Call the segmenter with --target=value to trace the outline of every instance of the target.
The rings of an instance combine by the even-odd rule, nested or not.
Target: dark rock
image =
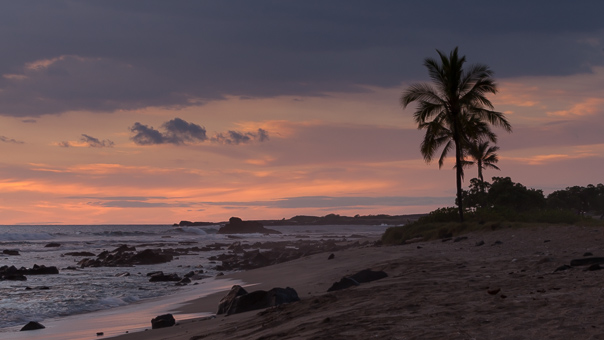
[[[46,327],[41,324],[37,322],[33,321],[30,321],[24,326],[19,330],[22,331],[27,331],[34,330],[43,329]]]
[[[168,262],[173,259],[173,255],[164,254],[154,251],[150,249],[146,249],[138,253],[131,257],[130,262],[134,264],[155,264]]]
[[[0,280],[17,281],[26,281],[27,279],[27,277],[21,274],[16,273],[14,274],[8,274],[0,275]]]
[[[3,249],[3,254],[8,255],[14,256],[19,255],[20,255],[19,251],[17,250],[11,250],[5,249],[4,251]]]
[[[226,313],[227,315],[272,307],[287,303],[295,302],[300,300],[296,291],[292,288],[289,287],[285,288],[274,288],[268,291],[261,291],[263,290],[256,291],[236,297],[233,303]]]
[[[358,286],[360,284],[355,280],[353,279],[348,277],[344,277],[339,281],[334,283],[327,291],[328,292],[349,288],[354,286]]]
[[[492,244],[492,246],[499,245],[503,244],[503,242],[498,240],[496,241]]]
[[[331,253],[328,258],[328,260],[334,259],[335,258],[335,254]]]
[[[174,326],[176,322],[172,314],[166,314],[158,316],[157,317],[151,320],[152,328],[152,329],[156,329],[161,328],[170,327]]]
[[[88,257],[95,256],[95,254],[90,252],[83,251],[81,252],[69,252],[62,255],[71,256],[86,256]]]
[[[52,242],[47,244],[46,243],[45,247],[60,247],[61,245],[61,244],[54,242]]]
[[[573,268],[571,266],[567,265],[563,265],[556,268],[554,272],[563,271]]]
[[[243,221],[237,217],[231,217],[228,224],[219,229],[218,234],[241,234],[250,233],[273,234],[281,234],[281,232],[274,230],[265,228],[260,222],[252,221]]]
[[[593,256],[594,255],[590,252],[586,252],[582,255],[585,257]]]
[[[359,283],[365,283],[377,280],[382,279],[388,276],[384,271],[374,271],[367,269],[359,272],[349,277]]]
[[[481,241],[476,242],[475,245],[476,246],[481,246],[485,244],[485,242],[481,240]]]
[[[226,296],[225,296],[220,300],[217,313],[218,315],[222,314],[226,314],[233,304],[234,300],[238,297],[242,295],[248,294],[248,292],[242,287],[238,285],[234,285]]]
[[[571,260],[570,265],[574,267],[575,266],[582,266],[596,264],[604,264],[604,257],[588,257],[590,258],[575,259]]]
[[[176,274],[165,274],[161,273],[163,274],[154,275],[150,277],[149,282],[174,282],[179,281],[182,279]]]
[[[465,240],[469,239],[468,238],[467,236],[459,236],[461,237],[456,237],[454,240],[454,242],[459,242]]]
[[[603,269],[600,265],[601,264],[593,264],[589,266],[586,270],[587,271],[594,271],[598,270]]]
[[[134,246],[122,245],[112,251],[110,252],[113,253],[128,252],[132,252],[136,251],[136,248]]]

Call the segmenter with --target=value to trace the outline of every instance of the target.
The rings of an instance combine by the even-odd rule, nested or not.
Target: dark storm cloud
[[[0,136],[0,142],[8,143],[13,144],[24,144],[24,142],[23,141],[19,141],[14,139],[3,136]]]
[[[590,71],[590,67],[604,64],[604,22],[601,18],[604,2],[593,0],[577,4],[567,1],[530,2],[524,1],[489,2],[477,1],[459,3],[448,1],[413,2],[344,0],[334,1],[195,1],[62,1],[6,2],[0,15],[3,26],[0,37],[4,52],[0,58],[0,115],[30,117],[78,110],[108,112],[149,107],[179,107],[197,105],[229,95],[248,97],[284,95],[320,95],[330,91],[361,91],[357,85],[398,86],[400,82],[426,78],[421,63],[426,56],[435,57],[435,48],[447,51],[458,45],[469,61],[489,64],[499,77],[526,75],[559,75]]]
[[[236,145],[249,143],[253,141],[263,142],[269,140],[268,131],[259,128],[257,132],[243,132],[235,131],[231,130],[226,133],[219,133],[215,134],[215,136],[211,138],[211,141],[215,143],[231,145]]]
[[[114,142],[110,140],[100,140],[97,138],[84,134],[82,134],[82,136],[80,140],[85,143],[90,147],[95,147],[99,148],[108,147],[112,147],[114,146]]]
[[[101,148],[108,147],[110,148],[114,146],[114,142],[110,140],[101,140],[97,138],[90,136],[86,134],[81,134],[80,142],[89,147],[96,148]],[[60,147],[68,148],[74,146],[71,142],[67,141],[63,141],[56,144]],[[75,146],[82,146],[82,144],[78,144]]]
[[[205,128],[193,123],[189,123],[179,118],[176,118],[162,124],[162,126],[166,132],[162,132],[146,125],[137,122],[129,129],[136,134],[131,138],[136,144],[141,145],[166,144],[173,144],[178,145],[190,143],[197,143],[205,141],[207,138]]]
[[[179,118],[176,118],[162,124],[163,132],[143,124],[136,122],[130,129],[135,135],[131,138],[136,144],[141,145],[172,144],[176,145],[193,144],[197,144],[208,140],[205,128],[193,123],[189,123]],[[257,132],[241,132],[232,130],[225,133],[217,133],[209,140],[213,143],[231,145],[245,144],[256,141],[261,142],[269,141],[269,136],[267,131],[259,128]]]

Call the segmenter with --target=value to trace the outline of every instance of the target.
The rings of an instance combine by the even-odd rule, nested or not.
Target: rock
[[[84,256],[88,257],[95,256],[95,254],[90,252],[83,251],[81,252],[69,252],[62,255],[69,256]]]
[[[496,289],[487,290],[487,293],[491,295],[495,295],[499,293],[501,290],[500,288],[496,288]]]
[[[344,277],[339,281],[334,283],[327,291],[328,292],[345,289],[354,286],[358,286],[359,284],[357,281],[348,277]]]
[[[492,244],[492,246],[499,245],[503,244],[503,242],[498,240],[496,241]]]
[[[388,276],[384,271],[374,271],[367,269],[359,272],[349,277],[360,283],[365,283],[377,280],[384,278]]]
[[[603,269],[600,265],[601,264],[593,264],[589,266],[586,270],[587,271],[594,271],[598,270]]]
[[[582,266],[596,264],[604,264],[604,257],[590,257],[588,258],[574,259],[570,261],[570,266]]]
[[[54,242],[52,242],[47,244],[46,243],[45,247],[60,247],[61,245],[61,244]]]
[[[3,249],[3,254],[8,255],[14,256],[19,255],[20,255],[19,251],[17,250],[11,250],[5,249],[4,251]]]
[[[111,253],[128,252],[132,252],[136,251],[136,248],[134,246],[122,245],[112,251],[111,252]]]
[[[281,232],[274,230],[265,228],[260,222],[252,221],[244,221],[237,217],[231,217],[228,224],[219,229],[218,234],[241,234],[250,233],[273,234],[281,234]]]
[[[0,275],[0,280],[17,281],[25,281],[27,280],[26,276],[16,273],[14,274],[10,274]]]
[[[585,257],[593,256],[594,255],[590,252],[586,252],[582,255]]]
[[[172,314],[166,314],[158,316],[157,317],[151,320],[152,328],[153,329],[163,328],[167,327],[171,327],[175,325],[175,320]]]
[[[168,262],[172,260],[174,256],[167,254],[163,254],[155,251],[151,249],[147,249],[142,251],[131,257],[130,262],[134,264],[155,264]]]
[[[22,331],[27,331],[34,330],[43,329],[46,327],[41,324],[37,322],[33,321],[30,321],[24,326],[19,330]]]
[[[123,272],[121,273],[115,274],[115,277],[126,277],[130,276],[130,273],[128,272]]]
[[[335,258],[335,254],[331,253],[328,258],[328,260],[334,259]]]
[[[272,307],[287,303],[295,302],[300,300],[296,292],[293,288],[288,287],[284,288],[274,288],[268,291],[261,291],[263,290],[256,291],[236,297],[230,307],[226,312],[227,315]]]
[[[479,247],[477,246],[481,246],[485,244],[485,242],[481,240],[481,241],[476,242],[475,245],[475,246]]]
[[[234,285],[226,296],[225,296],[220,300],[217,313],[218,315],[222,314],[226,314],[226,313],[232,306],[235,299],[236,298],[242,295],[248,294],[248,292],[242,287],[238,285]]]
[[[461,237],[456,237],[454,240],[454,242],[459,242],[465,240],[469,239],[468,238],[467,236],[459,236]]]
[[[359,272],[353,275],[344,277],[339,281],[335,283],[327,290],[328,292],[345,289],[353,286],[357,286],[361,284],[377,280],[384,278],[388,276],[385,272],[381,271],[374,271],[367,269]]]
[[[556,268],[554,272],[563,271],[573,268],[571,266],[567,265],[563,265]]]
[[[149,282],[168,282],[179,281],[182,279],[176,274],[162,274],[164,273],[156,275],[150,277]]]

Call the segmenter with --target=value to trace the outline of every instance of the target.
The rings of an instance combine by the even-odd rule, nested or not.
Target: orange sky
[[[7,35],[0,35],[4,52],[0,59],[0,218],[0,224],[170,224],[181,220],[224,221],[233,216],[249,219],[278,219],[301,215],[348,215],[425,213],[438,207],[454,205],[455,177],[450,159],[440,171],[437,163],[426,164],[418,151],[423,132],[416,129],[412,119],[412,106],[403,112],[398,99],[408,84],[429,81],[422,59],[436,56],[435,47],[446,52],[458,45],[470,63],[481,62],[493,68],[500,92],[491,98],[497,111],[505,112],[515,132],[509,134],[497,130],[501,171],[487,170],[484,177],[509,176],[512,180],[548,193],[569,186],[601,183],[604,155],[604,27],[600,17],[604,4],[588,1],[581,7],[557,0],[548,6],[521,2],[518,11],[508,12],[508,3],[475,5],[471,13],[447,1],[437,6],[391,2],[378,4],[360,0],[324,3],[301,2],[241,2],[197,3],[149,1],[136,8],[120,2],[73,2],[60,0],[26,5],[17,1],[5,7]],[[427,10],[440,19],[428,27],[424,22]]]

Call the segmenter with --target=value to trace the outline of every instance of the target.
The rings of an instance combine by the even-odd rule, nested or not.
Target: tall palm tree
[[[496,94],[497,90],[496,84],[491,77],[493,73],[488,66],[480,64],[472,65],[465,71],[463,67],[466,61],[465,56],[459,57],[457,47],[447,56],[437,49],[441,62],[431,58],[425,58],[424,65],[427,69],[433,84],[420,83],[412,85],[404,91],[401,97],[401,103],[404,109],[412,102],[417,102],[418,106],[413,115],[419,129],[425,129],[426,133],[420,149],[425,161],[430,162],[438,148],[445,145],[439,163],[441,168],[445,156],[455,146],[457,197],[460,220],[463,221],[462,191],[463,162],[464,150],[471,140],[480,136],[479,129],[491,139],[495,138],[488,124],[501,127],[510,132],[512,127],[502,113],[493,111],[494,107],[486,97],[488,93]]]
[[[483,169],[490,168],[500,170],[495,164],[499,161],[498,155],[495,153],[499,150],[499,146],[491,146],[488,141],[481,141],[477,140],[470,145],[466,153],[474,160],[472,161],[463,161],[464,165],[470,166],[476,164],[478,168],[478,177],[482,183],[484,182],[483,175]]]

